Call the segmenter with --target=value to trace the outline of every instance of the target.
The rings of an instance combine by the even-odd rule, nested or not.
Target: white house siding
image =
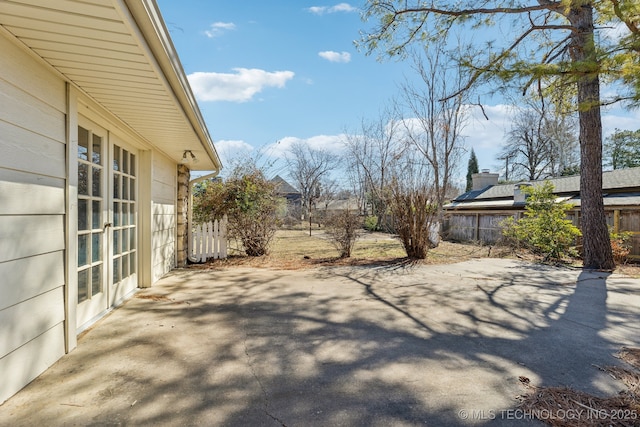
[[[176,266],[176,211],[177,189],[177,164],[160,154],[153,156],[152,191],[152,281],[153,283]]]
[[[0,404],[49,367],[65,353],[64,313],[65,199],[66,176],[65,117],[66,106],[65,83],[46,69],[12,42],[0,34],[0,107],[0,162],[0,374]]]

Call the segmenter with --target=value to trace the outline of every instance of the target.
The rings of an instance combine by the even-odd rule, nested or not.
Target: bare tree
[[[578,123],[576,114],[572,113],[567,113],[557,106],[552,106],[545,120],[546,133],[551,142],[550,165],[552,176],[558,176],[571,175],[580,170],[580,149],[578,135]]]
[[[468,93],[460,90],[463,83],[461,69],[448,60],[441,46],[434,42],[429,50],[425,49],[423,53],[411,52],[413,68],[420,78],[419,83],[404,83],[401,87],[401,97],[403,105],[411,116],[402,120],[410,145],[419,151],[431,167],[431,178],[433,182],[434,200],[440,216],[452,178],[460,163],[464,141],[461,132],[463,130],[466,116],[465,109]],[[457,92],[456,96],[448,96],[453,92]]]
[[[291,146],[287,160],[290,176],[297,185],[302,197],[302,205],[308,216],[309,226],[309,233],[311,236],[312,218],[312,209],[316,200],[320,197],[321,191],[320,185],[324,177],[338,166],[339,162],[339,157],[325,150],[318,149],[314,149],[305,144],[300,143],[296,143]]]
[[[518,109],[514,117],[511,128],[506,136],[506,140],[501,151],[498,156],[498,160],[504,162],[505,180],[538,180],[543,178],[561,176],[565,171],[573,169],[579,162],[578,145],[574,122],[571,115],[565,114],[552,106],[546,106],[543,99],[537,96],[526,99],[524,107]]]
[[[544,136],[543,119],[530,109],[521,109],[514,118],[511,128],[506,136],[506,141],[499,155],[499,159],[505,161],[505,178],[513,180],[521,179],[534,181],[549,175],[550,154],[551,150],[550,143]]]
[[[322,210],[322,218],[325,222],[328,217],[328,213],[329,205],[335,200],[339,190],[338,183],[336,180],[328,176],[324,176],[321,180],[319,184],[319,196],[318,201],[320,202]]]
[[[348,156],[348,168],[355,182],[355,186],[362,199],[371,206],[371,214],[376,216],[378,226],[382,226],[384,216],[387,210],[387,201],[385,193],[391,178],[390,170],[393,162],[401,155],[405,148],[401,142],[401,123],[397,118],[397,114],[391,109],[387,108],[374,120],[367,121],[363,119],[361,123],[361,129],[355,133],[346,132],[346,145]]]

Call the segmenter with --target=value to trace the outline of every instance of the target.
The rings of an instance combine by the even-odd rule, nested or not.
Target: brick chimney
[[[483,169],[481,173],[472,174],[472,190],[480,190],[490,186],[497,185],[498,183],[499,173],[490,173],[488,169]]]
[[[526,196],[524,192],[521,190],[525,187],[527,187],[531,186],[531,184],[525,183],[519,183],[514,185],[514,204],[524,204],[525,202]]]

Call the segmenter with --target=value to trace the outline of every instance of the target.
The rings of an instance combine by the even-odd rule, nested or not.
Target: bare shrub
[[[393,180],[390,205],[393,216],[395,230],[409,258],[425,259],[429,249],[433,246],[431,237],[432,231],[432,225],[436,223],[438,215],[438,209],[434,201],[431,189],[425,185],[411,186],[404,186]]]
[[[328,215],[326,219],[326,233],[330,236],[330,241],[333,245],[340,253],[340,258],[346,258],[350,257],[356,241],[361,236],[361,230],[362,222],[357,212],[351,211],[347,209],[339,212]]]

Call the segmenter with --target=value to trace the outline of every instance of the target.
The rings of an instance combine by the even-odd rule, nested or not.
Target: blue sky
[[[239,2],[224,0],[157,0],[161,11],[212,137],[225,165],[233,160],[260,149],[276,159],[294,142],[299,141],[340,153],[341,135],[346,131],[356,131],[363,119],[376,119],[383,108],[398,91],[398,87],[406,78],[413,79],[409,62],[378,62],[374,56],[366,56],[355,48],[353,41],[359,39],[359,31],[367,25],[360,20],[360,2],[345,3],[298,0],[246,0]],[[495,158],[509,125],[509,107],[490,99],[484,108],[490,120],[486,121],[476,108],[464,131],[466,145],[476,151],[481,168],[495,170],[498,166]],[[613,110],[603,117],[605,135],[616,128],[636,130],[639,126],[640,114]],[[465,156],[458,175],[465,176],[468,156]]]

